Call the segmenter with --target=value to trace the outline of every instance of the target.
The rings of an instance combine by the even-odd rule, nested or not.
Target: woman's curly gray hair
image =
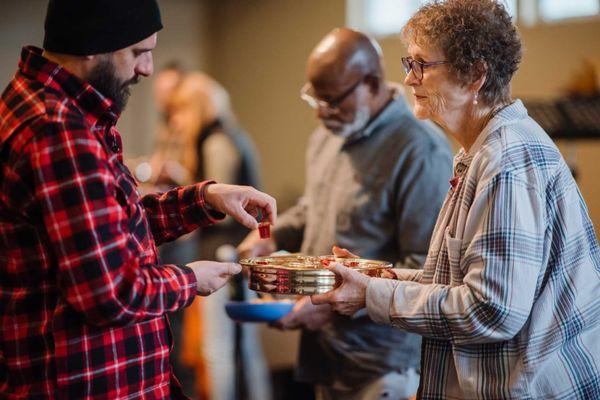
[[[414,43],[421,47],[442,50],[458,81],[463,84],[469,84],[479,78],[484,71],[484,64],[487,68],[485,82],[479,93],[479,98],[490,106],[508,102],[510,98],[510,82],[521,61],[522,47],[518,32],[503,4],[493,0],[436,0],[420,8],[407,23],[402,32],[405,43]]]

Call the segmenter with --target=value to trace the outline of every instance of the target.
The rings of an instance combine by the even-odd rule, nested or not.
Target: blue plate
[[[278,320],[293,310],[294,303],[290,302],[274,301],[272,302],[258,302],[254,303],[250,302],[230,302],[225,305],[225,309],[228,316],[232,319],[239,322],[273,322]]]

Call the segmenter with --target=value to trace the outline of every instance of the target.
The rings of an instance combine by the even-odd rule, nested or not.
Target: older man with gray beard
[[[299,202],[280,217],[270,240],[261,240],[255,231],[240,244],[239,250],[242,256],[265,255],[277,249],[320,255],[329,253],[335,244],[367,258],[388,260],[418,269],[426,254],[434,222],[448,188],[451,168],[451,153],[447,140],[432,126],[415,119],[406,104],[400,88],[384,80],[380,49],[375,42],[363,34],[349,29],[336,29],[327,35],[310,54],[307,68],[308,82],[302,90],[302,96],[315,110],[322,124],[310,138],[307,151],[307,182],[304,195]],[[400,399],[415,395],[419,381],[420,337],[402,332],[390,326],[376,325],[363,314],[350,318],[334,314],[328,306],[314,306],[307,297],[298,300],[293,312],[276,324],[282,329],[303,329],[297,378],[315,384],[318,399]]]

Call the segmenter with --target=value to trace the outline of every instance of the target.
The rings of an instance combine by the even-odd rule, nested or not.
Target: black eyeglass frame
[[[300,92],[300,97],[308,103],[312,108],[316,109],[320,107],[334,112],[338,110],[340,105],[352,94],[361,83],[365,82],[370,75],[368,74],[361,78],[343,93],[331,101],[327,101],[316,98],[315,96],[309,93],[309,91],[312,87],[310,83],[307,82],[302,88]]]

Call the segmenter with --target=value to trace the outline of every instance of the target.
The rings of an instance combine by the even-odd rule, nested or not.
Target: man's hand
[[[324,294],[311,296],[312,303],[315,305],[322,305],[327,304],[331,306],[333,310],[343,315],[352,316],[358,311],[366,306],[366,291],[370,277],[337,263],[333,263],[326,267],[326,268],[335,273],[337,278],[339,278],[343,283],[337,288]]]
[[[245,258],[265,256],[269,255],[277,250],[276,244],[272,233],[272,237],[267,239],[261,239],[257,230],[254,230],[248,234],[244,240],[238,245],[237,250],[240,258]]]
[[[282,330],[302,329],[317,330],[328,324],[331,320],[333,316],[333,312],[329,305],[321,305],[317,306],[311,303],[310,297],[306,296],[297,301],[291,313],[288,314],[271,325]]]
[[[256,218],[261,210],[271,224],[275,225],[277,212],[276,201],[274,198],[249,186],[243,186],[220,184],[210,184],[205,188],[204,197],[207,203],[218,211],[231,216],[249,229],[257,229],[258,225]]]
[[[207,296],[224,286],[232,276],[238,274],[241,270],[241,265],[234,263],[224,263],[209,261],[197,261],[186,265],[194,271],[197,281],[197,293],[202,296]]]

